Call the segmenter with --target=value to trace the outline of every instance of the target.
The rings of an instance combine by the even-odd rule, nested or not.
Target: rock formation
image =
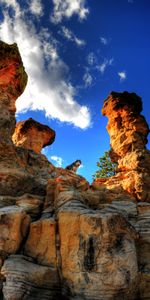
[[[22,64],[21,58],[16,44],[9,46],[0,40],[0,113],[1,141],[11,141],[11,137],[15,127],[15,113],[16,109],[15,104],[16,99],[21,95],[25,88],[27,81],[27,75]]]
[[[112,180],[119,180],[119,185],[126,191],[140,201],[150,201],[150,192],[149,188],[150,184],[150,151],[146,149],[147,138],[149,131],[149,127],[144,117],[140,114],[142,110],[142,103],[141,98],[134,93],[130,93],[126,92],[122,93],[118,93],[112,92],[109,96],[105,101],[102,111],[103,115],[108,116],[108,122],[107,129],[110,135],[111,145],[112,149],[110,153],[112,160],[118,162],[118,174]],[[106,183],[107,187],[110,185]]]
[[[25,148],[31,150],[32,150],[36,153],[41,153],[42,148],[46,146],[50,145],[54,142],[55,136],[55,132],[47,126],[39,123],[31,118],[27,119],[29,120],[18,122],[16,125],[15,131],[12,137],[13,142],[16,146]]]
[[[15,126],[15,99],[23,92],[27,79],[16,44],[12,45],[0,43],[0,63],[2,67],[0,71],[1,122],[0,133],[1,138],[0,145],[0,265],[0,299],[9,300],[35,299],[50,300],[84,300],[146,300],[150,299],[150,209],[148,185],[149,181],[149,152],[145,147],[147,135],[149,131],[146,121],[140,114],[142,107],[141,99],[134,94],[124,93],[112,93],[104,103],[103,113],[109,118],[108,130],[110,134],[112,150],[111,155],[113,160],[118,161],[118,173],[110,179],[97,180],[90,186],[86,179],[68,170],[54,167],[40,151],[43,146],[52,142],[55,135],[53,131],[31,119],[21,122]],[[35,136],[39,137],[35,143]]]
[[[9,194],[9,200],[6,199],[11,205],[10,196],[20,196],[26,193],[37,194],[41,196],[45,194],[45,189],[49,175],[55,168],[52,164],[48,162],[45,156],[32,150],[28,150],[20,147],[15,147],[12,141],[12,135],[15,130],[15,110],[16,112],[15,102],[24,90],[27,82],[27,75],[25,72],[19,52],[16,44],[10,45],[0,42],[0,114],[0,158],[1,156],[0,165],[0,190],[1,196],[6,196],[5,199]],[[48,128],[49,132],[49,144],[50,138],[50,132],[54,138],[54,132]],[[47,142],[46,137],[44,143],[42,137],[41,145]],[[45,129],[44,125],[39,126],[39,127]],[[38,125],[35,121],[34,124]]]
[[[118,93],[112,92],[104,102],[104,105],[102,111],[103,115],[108,116],[108,122],[107,129],[110,135],[111,148],[110,155],[113,161],[118,162],[117,174],[111,178],[105,179],[99,179],[94,182],[93,185],[94,190],[101,190],[110,201],[110,199],[123,200],[128,199],[129,204],[132,200],[136,205],[136,212],[134,222],[135,227],[139,233],[139,237],[137,250],[140,275],[140,299],[150,299],[150,291],[149,287],[150,277],[150,269],[149,265],[150,259],[150,243],[149,239],[150,217],[150,192],[149,188],[150,184],[150,151],[146,149],[147,139],[149,131],[149,127],[145,119],[141,114],[142,108],[142,103],[141,98],[134,93],[130,93],[126,92],[122,93]],[[117,202],[115,205],[115,210],[120,208]]]

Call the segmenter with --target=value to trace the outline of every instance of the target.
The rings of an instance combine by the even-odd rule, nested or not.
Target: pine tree
[[[97,170],[93,176],[93,179],[100,178],[107,178],[115,175],[116,173],[117,163],[112,162],[110,157],[109,155],[109,151],[106,151],[104,155],[105,156],[100,157],[98,163],[97,161],[97,165],[99,169]]]

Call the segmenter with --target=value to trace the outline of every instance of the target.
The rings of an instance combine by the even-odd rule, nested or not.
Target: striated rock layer
[[[124,93],[112,93],[104,103],[103,114],[109,117],[108,130],[110,134],[112,150],[111,155],[112,159],[118,162],[118,172],[113,178],[96,180],[91,187],[86,179],[71,171],[60,168],[55,168],[40,151],[46,145],[51,143],[54,139],[55,134],[53,130],[31,119],[21,122],[15,127],[15,101],[24,89],[27,81],[27,77],[16,44],[10,45],[0,42],[0,103],[1,107],[0,130],[0,258],[0,299],[11,300],[35,299],[70,300],[150,300],[150,231],[149,174],[149,152],[145,147],[149,130],[146,121],[140,114],[142,107],[141,99],[134,94]]]
[[[130,223],[119,213],[105,212],[101,210],[94,211],[85,204],[84,197],[86,185],[78,185],[78,178],[73,178],[71,187],[67,175],[59,181],[56,190],[56,202],[59,238],[60,259],[58,265],[60,272],[60,276],[62,279],[62,293],[69,299],[115,299],[123,297],[126,299],[135,299],[137,295],[138,275],[138,270],[135,245],[135,241],[138,237],[137,233]],[[78,186],[77,190],[72,189],[74,185]]]
[[[22,255],[11,255],[6,261],[2,269],[2,275],[7,279],[3,286],[4,299],[11,300],[15,300],[28,299],[33,300],[37,299],[39,300],[43,299],[48,300],[61,299],[60,288],[60,283],[59,278],[57,272],[51,268],[46,266],[38,265],[31,259]]]

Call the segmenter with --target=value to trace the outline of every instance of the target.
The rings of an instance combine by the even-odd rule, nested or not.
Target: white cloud
[[[86,2],[86,0],[53,0],[54,7],[53,12],[51,16],[51,20],[52,22],[57,23],[61,22],[63,18],[69,18],[76,14],[77,16],[78,14],[79,19],[82,20],[86,19],[88,12],[89,14],[89,9],[85,6]]]
[[[83,82],[84,80],[85,87],[90,87],[92,85],[93,79],[91,75],[88,70],[87,70],[83,77]]]
[[[78,167],[78,171],[79,169],[83,169],[84,167],[84,165],[82,164]]]
[[[51,160],[55,161],[56,168],[57,167],[62,167],[63,163],[63,159],[61,157],[57,156],[51,156]]]
[[[48,146],[44,148],[43,148],[41,152],[43,155],[48,156],[48,149],[47,151]]]
[[[102,44],[107,45],[108,43],[108,39],[104,37],[100,37],[100,40]]]
[[[64,26],[61,27],[61,31],[60,33],[67,39],[76,43],[76,45],[80,46],[84,46],[85,45],[85,41],[78,38],[76,36],[73,32]]]
[[[120,81],[122,81],[126,79],[126,72],[124,71],[120,72],[118,72],[119,78],[120,76]]]
[[[0,26],[0,39],[8,43],[17,42],[28,77],[28,83],[24,92],[17,101],[17,114],[30,110],[42,110],[48,118],[56,118],[63,122],[68,122],[83,129],[87,128],[90,124],[90,113],[88,107],[79,105],[75,99],[76,90],[67,79],[68,67],[59,56],[56,42],[48,32],[47,30],[43,29],[37,33],[36,29],[30,19],[28,24],[27,19],[23,17],[23,11],[21,15],[17,12],[21,10],[16,1],[10,2],[14,10],[18,10],[14,17],[9,16],[6,5],[4,8],[4,19]]]
[[[22,13],[20,7],[20,6],[16,0],[0,0],[0,3],[6,6],[6,9],[10,7],[12,8],[14,12],[16,17],[19,17]]]
[[[109,59],[108,61],[108,59],[104,59],[103,63],[102,64],[97,66],[96,68],[102,73],[100,74],[103,74],[108,66],[111,66],[113,62],[113,58]]]
[[[97,59],[94,53],[92,52],[90,52],[87,57],[87,61],[90,66],[92,66],[96,63]]]
[[[29,5],[31,13],[35,15],[36,16],[42,16],[43,14],[43,8],[41,0],[30,0],[30,7]]]
[[[74,40],[77,45],[79,46],[83,46],[87,43],[85,41],[80,39],[75,36],[74,35]]]

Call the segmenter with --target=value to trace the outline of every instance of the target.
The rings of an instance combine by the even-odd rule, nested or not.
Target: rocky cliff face
[[[1,119],[0,134],[1,138],[0,145],[0,257],[0,299],[11,300],[33,299],[92,300],[146,300],[150,299],[150,209],[148,185],[149,181],[149,152],[145,147],[147,134],[149,130],[146,121],[140,114],[142,108],[141,99],[134,94],[122,93],[124,94],[112,93],[104,103],[103,113],[109,117],[108,129],[110,133],[113,159],[119,163],[117,175],[109,179],[97,180],[90,186],[86,179],[68,170],[54,167],[40,152],[43,146],[50,143],[54,140],[55,132],[31,119],[17,124],[15,130],[15,99],[23,92],[27,79],[16,44],[11,46],[1,43],[0,48],[1,53],[0,60],[1,69],[0,74]],[[37,144],[34,140],[37,135]]]

